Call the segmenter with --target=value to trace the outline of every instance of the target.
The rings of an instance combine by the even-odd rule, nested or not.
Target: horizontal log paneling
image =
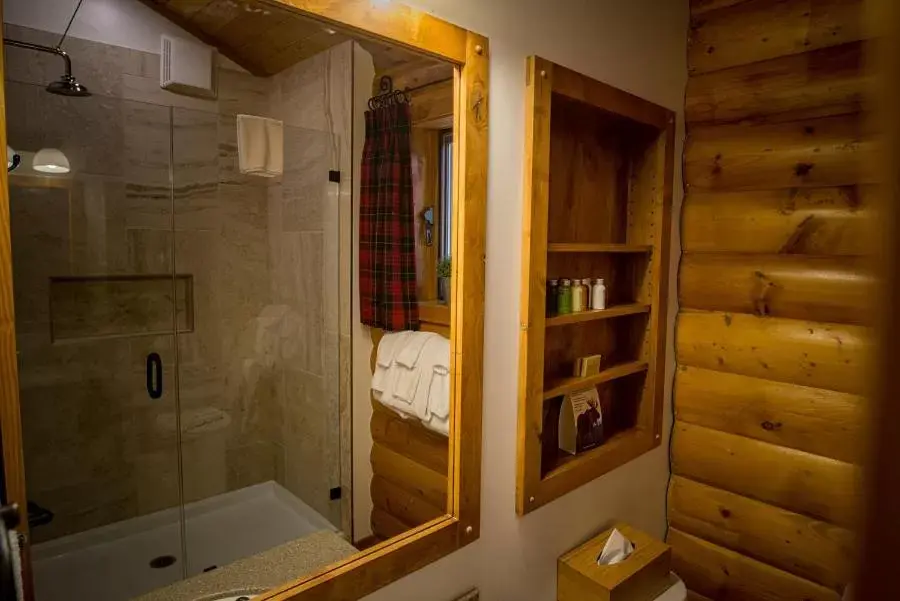
[[[681,364],[676,371],[675,380],[676,418],[681,422],[702,426],[842,461],[859,463],[864,445],[864,424],[865,398],[855,395],[685,366]]]
[[[852,527],[861,495],[860,467],[850,464],[682,422],[676,422],[673,446],[673,473],[718,488],[775,505],[782,508],[846,527]]]
[[[373,401],[373,411],[370,427],[373,440],[399,453],[407,456],[434,471],[444,474],[448,473],[449,452],[448,439],[426,429],[419,423],[413,420],[405,420],[384,407],[379,403]]]
[[[431,520],[446,514],[446,508],[439,508],[429,504],[420,497],[407,491],[403,487],[390,482],[380,476],[374,476],[371,482],[370,490],[374,506],[394,516],[409,525],[416,526],[423,524]]]
[[[733,601],[840,601],[840,595],[830,589],[677,530],[672,529],[667,540],[672,547],[672,566],[689,588],[711,599]]]
[[[814,50],[864,39],[862,22],[863,0],[753,0],[737,4],[725,10],[712,11],[692,19],[688,56],[689,69],[692,75]]]
[[[685,111],[685,118],[690,123],[715,121],[722,122],[771,116],[779,113],[813,111],[819,116],[844,114],[858,112],[863,104],[866,82],[863,72],[863,45],[860,41],[807,53],[788,56],[691,77],[688,82]]]
[[[691,8],[691,16],[694,17],[699,16],[713,10],[733,6],[749,0],[693,0],[690,2]]]
[[[404,455],[398,453],[379,443],[375,443],[372,448],[371,459],[373,473],[401,487],[435,507],[446,507],[447,501],[447,477],[445,473],[436,472]]]
[[[840,590],[847,584],[853,564],[853,540],[849,530],[677,476],[672,479],[669,491],[669,518],[671,527],[751,557],[833,589]]]
[[[862,255],[867,253],[871,242],[867,225],[873,217],[869,197],[874,190],[866,187],[847,186],[832,188],[814,188],[740,192],[715,192],[693,191],[685,197],[682,221],[682,244],[684,252],[731,252],[827,255]]]
[[[762,318],[749,315],[699,311],[682,311],[678,319],[676,351],[679,364],[844,392],[862,394],[866,389],[865,356],[872,343],[870,332],[862,326],[823,323],[777,318]]]
[[[391,514],[377,507],[372,510],[370,520],[373,534],[381,540],[386,540],[402,534],[413,528],[415,526],[406,524]]]
[[[681,263],[679,297],[681,306],[688,309],[716,310],[835,323],[863,323],[871,319],[871,298],[875,290],[874,276],[866,275],[867,270],[862,259],[854,257],[821,257],[798,255],[773,255],[689,253],[684,255]]]
[[[753,124],[707,125],[691,127],[685,149],[685,181],[691,188],[717,190],[761,190],[782,188],[840,186],[874,182],[874,166],[877,162],[875,143],[863,130],[862,118],[856,114],[783,123],[757,125]]]

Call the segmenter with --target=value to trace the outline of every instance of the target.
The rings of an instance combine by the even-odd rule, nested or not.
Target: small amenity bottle
[[[592,310],[592,298],[593,298],[591,281],[590,278],[586,278],[580,281],[585,290],[585,310]]]
[[[553,279],[549,281],[546,292],[546,317],[553,317],[557,315],[558,311],[558,296],[559,292],[558,289],[559,285],[558,280]]]
[[[595,310],[601,310],[606,309],[606,289],[602,277],[594,280],[591,297],[591,308]]]
[[[582,312],[587,308],[585,302],[585,289],[580,279],[575,279],[572,288],[572,312],[575,313]]]
[[[561,279],[558,292],[557,315],[564,315],[572,313],[572,301],[573,299],[571,281],[568,279]]]

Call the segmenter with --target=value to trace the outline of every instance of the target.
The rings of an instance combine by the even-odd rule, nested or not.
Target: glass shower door
[[[240,173],[235,114],[176,109],[173,113],[173,173],[176,273],[192,281],[193,330],[177,335],[178,369],[184,485],[187,570],[189,576],[215,569],[320,531],[336,532],[341,526],[341,482],[339,414],[339,250],[338,185],[329,181],[336,141],[328,132],[284,127],[284,174],[270,178]]]
[[[35,587],[38,601],[73,599],[125,600],[176,581],[183,577],[177,401],[174,332],[191,328],[187,302],[191,283],[173,277],[170,108],[102,96],[70,98],[48,94],[41,85],[6,82],[8,142],[23,160],[10,177],[10,205],[21,408]],[[40,156],[56,156],[57,168],[48,173]]]

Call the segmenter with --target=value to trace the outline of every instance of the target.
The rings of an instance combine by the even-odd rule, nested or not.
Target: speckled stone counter
[[[355,554],[357,550],[338,534],[330,531],[321,531],[254,556],[246,558],[137,598],[135,601],[205,601],[228,595],[258,594],[286,583]]]

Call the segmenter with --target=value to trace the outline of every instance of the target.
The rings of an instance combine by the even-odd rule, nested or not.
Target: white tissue
[[[634,547],[631,541],[624,537],[617,529],[613,529],[611,534],[597,560],[598,565],[614,565],[624,560],[634,551]]]

